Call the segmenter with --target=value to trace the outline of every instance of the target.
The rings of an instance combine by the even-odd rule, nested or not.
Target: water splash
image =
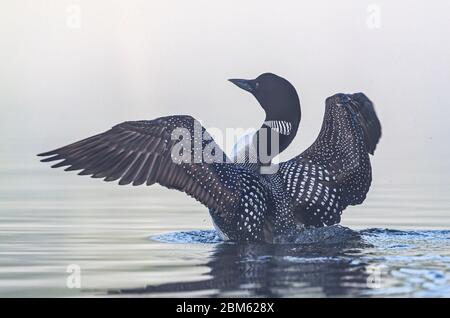
[[[333,225],[333,226],[318,228],[311,228],[303,230],[295,239],[291,237],[287,238],[280,237],[278,240],[279,243],[304,245],[315,244],[338,244],[352,240],[357,240],[361,239],[361,235],[356,231],[350,229],[339,225]],[[198,243],[203,244],[214,244],[224,242],[215,230],[195,230],[191,231],[185,231],[166,233],[153,236],[150,239],[162,242],[171,243],[179,243],[194,244]]]
[[[242,243],[224,244],[214,230],[191,231],[167,233],[151,237],[152,240],[168,243],[187,244],[211,244],[214,248],[213,257],[209,263],[213,277],[204,283],[212,285],[219,284],[223,290],[236,290],[236,286],[245,283],[250,288],[245,292],[257,294],[261,292],[256,286],[267,284],[267,277],[276,277],[277,286],[288,286],[299,296],[307,286],[320,286],[325,294],[330,296],[349,294],[357,296],[450,297],[450,230],[406,231],[376,228],[355,231],[339,226],[332,227],[305,231],[293,244],[262,244]],[[164,288],[171,290],[179,285],[167,286],[150,286],[144,291],[152,293]],[[199,286],[182,285],[184,289],[199,288]],[[263,290],[266,295],[272,293],[277,296],[276,291]],[[376,274],[377,284],[369,283]],[[223,276],[236,278],[229,282]],[[222,264],[229,264],[224,269]],[[243,268],[245,275],[241,276]]]
[[[185,231],[165,233],[157,235],[150,237],[150,239],[161,242],[169,243],[184,244],[215,244],[223,242],[215,230],[194,230],[190,231]]]

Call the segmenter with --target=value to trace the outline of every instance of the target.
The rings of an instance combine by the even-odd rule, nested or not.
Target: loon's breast
[[[272,174],[264,175],[253,172],[244,173],[240,185],[240,197],[235,207],[224,216],[217,215],[216,211],[210,210],[214,225],[220,237],[226,240],[255,241],[260,241],[273,242],[278,237],[283,236],[283,237],[295,235],[302,226],[296,221],[293,208],[288,194],[285,190],[284,185],[278,174]]]

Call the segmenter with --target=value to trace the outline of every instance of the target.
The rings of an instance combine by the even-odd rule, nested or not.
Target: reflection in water
[[[450,296],[450,230],[448,187],[440,186],[387,185],[376,187],[369,201],[363,207],[347,210],[346,221],[351,229],[375,226],[379,228],[358,232],[362,239],[343,244],[283,245],[248,245],[226,244],[220,241],[214,231],[192,229],[211,229],[208,213],[189,199],[161,188],[123,188],[69,175],[52,174],[39,167],[0,170],[0,296],[106,296],[104,294],[177,297],[236,296],[316,297],[327,296],[357,297],[380,296],[420,297]],[[82,289],[67,289],[67,267],[72,263],[81,267]],[[367,284],[378,267],[381,277],[379,284]],[[325,237],[332,243],[335,236],[318,235],[312,240],[322,242]],[[381,227],[394,228],[398,230],[388,230]]]
[[[186,292],[192,292],[202,290],[214,290],[213,296],[252,296],[279,297],[307,295],[310,290],[316,288],[320,289],[324,295],[331,296],[336,295],[343,296],[353,294],[355,289],[366,288],[368,276],[364,262],[358,261],[358,253],[356,249],[366,245],[360,240],[341,244],[323,245],[303,245],[245,244],[221,243],[216,245],[210,259],[206,264],[210,269],[203,280],[191,282],[181,282],[147,286],[143,288],[138,288],[115,290],[110,290],[109,294],[152,294]]]
[[[340,244],[323,244],[294,245],[246,244],[218,243],[214,231],[202,231],[180,232],[156,236],[157,239],[180,243],[184,239],[184,244],[201,243],[215,243],[214,248],[207,262],[201,264],[208,266],[208,271],[191,283],[184,280],[175,283],[153,284],[140,288],[127,288],[109,289],[107,293],[116,295],[183,296],[191,296],[208,291],[207,296],[275,297],[360,296],[385,296],[444,297],[450,295],[450,231],[404,231],[384,229],[369,229],[358,232],[359,238],[346,241]]]

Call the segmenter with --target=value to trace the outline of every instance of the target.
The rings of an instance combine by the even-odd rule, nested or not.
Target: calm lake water
[[[386,183],[376,178],[365,204],[345,210],[343,224],[361,233],[363,241],[353,244],[300,246],[296,245],[234,244],[219,242],[212,228],[207,210],[183,194],[157,187],[123,187],[52,169],[39,162],[21,165],[8,160],[11,164],[3,165],[0,174],[0,296],[40,297],[45,296],[108,296],[231,297],[322,297],[327,296],[350,297],[355,296],[450,297],[450,206],[449,189],[438,174],[415,184],[404,184],[400,181]],[[81,270],[81,288],[67,288],[68,267],[72,264]]]
[[[283,1],[283,6],[273,1],[228,1],[184,0],[158,1],[129,0],[63,1],[35,0],[31,1],[2,1],[0,8],[0,202],[0,296],[61,296],[74,297],[131,296],[210,297],[223,296],[376,297],[380,296],[413,297],[450,296],[450,124],[450,40],[450,0],[358,1]],[[239,245],[217,241],[207,209],[184,194],[158,187],[124,187],[53,169],[39,162],[36,154],[100,133],[123,121],[149,119],[176,114],[191,114],[207,128],[260,128],[265,113],[251,95],[235,87],[227,78],[254,78],[264,72],[273,72],[287,79],[296,87],[302,107],[302,121],[296,139],[282,155],[284,161],[302,152],[317,138],[323,118],[325,98],[336,93],[363,92],[374,102],[384,133],[373,158],[373,184],[364,204],[344,210],[342,225],[361,233],[362,241],[350,244],[302,246],[288,245]],[[69,270],[80,269],[81,288],[68,288]]]

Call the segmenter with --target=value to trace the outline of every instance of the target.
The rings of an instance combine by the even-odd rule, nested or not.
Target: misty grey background
[[[36,153],[55,148],[105,130],[124,120],[148,119],[171,114],[189,114],[201,120],[205,127],[258,127],[264,116],[255,99],[226,81],[230,77],[251,78],[268,71],[284,76],[297,88],[302,106],[302,122],[296,139],[280,159],[285,160],[297,155],[313,142],[319,131],[323,115],[325,98],[335,93],[363,91],[374,102],[383,127],[383,135],[373,160],[374,186],[368,196],[367,205],[385,186],[422,185],[413,196],[429,194],[430,200],[448,198],[449,190],[448,155],[450,82],[449,1],[426,1],[257,1],[32,1],[2,1],[0,13],[0,133],[1,137],[0,170],[11,172],[0,183],[11,190],[16,178],[11,167],[38,169],[57,178],[86,185],[96,182],[86,178],[75,181],[73,175],[52,171],[37,162]],[[367,22],[370,14],[367,7],[373,3],[380,8],[380,28],[370,28]],[[72,28],[69,21],[73,4],[81,9],[80,28]],[[394,203],[406,207],[410,201],[400,197]],[[127,187],[128,192],[140,190],[151,196],[153,189],[138,190]],[[191,200],[175,193],[175,197],[189,204]],[[343,220],[352,220],[350,211]],[[449,223],[448,215],[442,212],[442,217]],[[17,185],[18,191],[26,182]],[[421,210],[423,217],[429,212]]]
[[[208,285],[183,294],[174,289],[173,296],[253,295],[250,282],[265,284],[273,278],[275,292],[283,296],[327,296],[332,288],[339,295],[449,296],[450,266],[446,231],[425,233],[420,230],[450,230],[449,108],[450,94],[450,2],[446,0],[380,1],[349,0],[329,1],[204,1],[30,0],[13,0],[0,2],[0,296],[58,296],[103,295],[110,289],[210,279],[216,264],[228,264],[236,271],[223,272],[225,282],[243,278],[242,264],[259,278],[241,281],[245,286],[223,292],[220,286]],[[354,229],[381,227],[417,231],[400,236],[389,231],[376,242],[379,248],[350,252],[349,257],[356,261],[367,258],[371,264],[386,266],[386,274],[380,290],[368,290],[363,279],[356,285],[330,278],[341,277],[332,270],[334,260],[340,269],[349,259],[319,260],[311,272],[300,262],[315,263],[314,259],[295,254],[294,263],[273,256],[275,271],[267,273],[256,264],[244,253],[238,260],[235,252],[222,252],[228,244],[195,244],[191,240],[171,245],[152,238],[162,233],[212,228],[207,209],[182,193],[159,187],[123,187],[52,169],[38,161],[37,154],[101,132],[125,120],[149,119],[172,114],[189,114],[201,120],[205,128],[258,127],[265,116],[254,98],[225,80],[234,77],[253,78],[264,72],[273,72],[288,79],[298,90],[302,106],[302,122],[296,139],[280,158],[286,160],[302,152],[317,137],[323,117],[325,98],[337,92],[363,92],[374,101],[384,133],[372,160],[374,179],[365,203],[345,210],[342,223]],[[76,263],[82,270],[82,290],[68,289],[66,267]],[[379,27],[373,28],[373,8],[380,9]],[[80,9],[80,26],[74,25],[73,14]],[[350,279],[359,277],[351,269],[342,276]],[[290,274],[299,272],[299,281],[292,280]],[[312,281],[300,282],[312,273]]]

